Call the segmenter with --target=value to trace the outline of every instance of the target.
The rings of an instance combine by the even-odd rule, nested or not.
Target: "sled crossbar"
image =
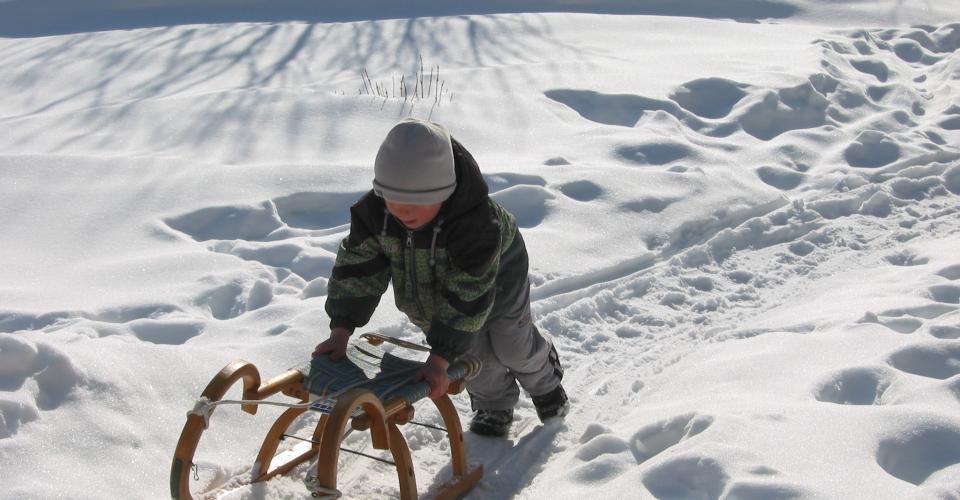
[[[314,494],[337,495],[337,468],[340,451],[355,452],[341,449],[341,442],[352,431],[369,431],[373,448],[381,450],[389,450],[394,461],[376,458],[396,467],[400,489],[400,499],[417,499],[415,472],[409,448],[399,427],[413,421],[414,403],[430,396],[430,386],[425,382],[411,383],[422,363],[386,353],[377,346],[389,337],[374,334],[361,336],[367,342],[350,344],[346,360],[335,362],[324,356],[313,358],[310,363],[290,370],[262,384],[259,372],[252,363],[240,359],[228,364],[211,381],[203,392],[197,409],[189,413],[176,449],[171,469],[171,496],[176,499],[191,499],[190,475],[199,441],[217,404],[229,403],[221,398],[237,381],[243,384],[243,400],[238,402],[245,413],[256,414],[258,404],[267,397],[280,393],[298,400],[277,418],[264,439],[254,464],[252,476],[254,482],[264,481],[289,472],[302,463],[316,459],[315,475],[308,483],[316,485]],[[457,498],[468,492],[482,477],[482,465],[468,467],[462,429],[457,412],[449,396],[463,390],[464,381],[479,373],[480,363],[474,358],[467,357],[450,364],[448,375],[452,381],[448,393],[434,401],[449,438],[452,478],[438,489],[437,499]],[[281,439],[293,438],[310,443],[309,450],[272,468]],[[307,411],[317,411],[321,415],[311,438],[302,438],[286,433],[296,419]]]

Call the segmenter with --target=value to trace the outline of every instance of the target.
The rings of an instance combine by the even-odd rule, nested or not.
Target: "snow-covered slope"
[[[494,197],[517,215],[530,251],[536,321],[554,337],[566,366],[573,410],[563,425],[539,426],[529,400],[522,400],[515,435],[507,443],[468,436],[471,459],[485,464],[486,476],[471,498],[608,496],[630,498],[960,498],[960,109],[957,98],[960,5],[955,2],[698,1],[686,2],[413,2],[399,12],[395,2],[350,2],[318,10],[292,0],[267,11],[260,2],[76,2],[19,0],[0,3],[0,349],[0,498],[153,498],[167,496],[169,462],[186,412],[211,376],[231,359],[248,358],[268,377],[300,363],[326,334],[325,285],[353,201],[370,187],[375,149],[391,124],[408,115],[442,121],[478,158]],[[199,450],[203,482],[227,498],[300,497],[305,469],[260,487],[242,484],[274,412],[264,407],[256,418],[224,407]],[[346,457],[340,484],[359,498],[396,495],[396,481],[388,466]],[[428,428],[407,429],[423,493],[444,477],[444,437]],[[414,341],[423,336],[394,309],[388,293],[368,328]],[[400,77],[410,82],[422,66],[434,79],[421,99],[398,98]],[[368,94],[366,77],[387,89],[388,98]],[[350,447],[370,448],[364,437],[351,437]],[[459,396],[456,405],[469,416],[469,401]]]

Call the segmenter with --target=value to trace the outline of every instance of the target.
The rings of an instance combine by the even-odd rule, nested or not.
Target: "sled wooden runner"
[[[173,458],[170,479],[171,496],[176,499],[192,499],[190,484],[198,444],[216,406],[227,404],[239,404],[242,410],[252,415],[264,404],[286,406],[263,440],[252,470],[252,482],[264,481],[292,471],[296,466],[317,458],[316,475],[307,482],[315,497],[335,498],[345,494],[338,491],[337,468],[343,439],[352,431],[370,431],[372,447],[390,451],[393,461],[370,457],[395,465],[399,483],[400,499],[417,499],[417,486],[411,453],[399,427],[413,422],[414,403],[429,396],[430,388],[426,382],[410,383],[422,363],[386,353],[377,346],[386,340],[412,349],[418,346],[375,334],[366,334],[360,337],[367,342],[355,342],[348,347],[347,359],[335,362],[324,356],[313,358],[309,364],[292,369],[262,384],[257,367],[247,361],[237,360],[227,365],[210,381],[193,411],[189,413]],[[452,478],[437,489],[437,499],[458,498],[470,490],[482,477],[483,465],[469,466],[459,417],[449,395],[462,392],[465,381],[479,373],[480,363],[476,358],[467,357],[456,360],[447,370],[451,381],[449,392],[434,402],[449,438]],[[280,443],[286,437],[308,442],[310,449],[284,463],[272,466]],[[287,431],[297,418],[310,410],[322,414],[311,436],[289,436]],[[243,383],[243,399],[238,401],[221,399],[236,382]],[[295,402],[264,401],[269,397],[279,393],[294,398]]]

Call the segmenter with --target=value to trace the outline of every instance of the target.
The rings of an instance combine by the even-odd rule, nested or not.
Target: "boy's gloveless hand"
[[[351,333],[347,330],[343,328],[336,328],[331,330],[329,338],[317,345],[312,355],[314,358],[323,354],[328,354],[331,360],[338,361],[344,358],[346,354],[346,350]]]
[[[435,400],[443,396],[447,393],[449,387],[450,381],[447,375],[448,361],[441,357],[431,354],[420,370],[414,378],[413,382],[427,381],[431,388],[430,398]]]

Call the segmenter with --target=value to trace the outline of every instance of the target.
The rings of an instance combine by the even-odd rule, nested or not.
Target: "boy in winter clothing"
[[[327,353],[334,359],[343,358],[350,334],[368,322],[388,284],[393,283],[396,304],[425,334],[432,351],[417,377],[430,383],[432,399],[446,394],[449,383],[445,372],[450,362],[469,351],[483,361],[482,373],[466,384],[475,413],[469,429],[478,434],[502,436],[508,432],[519,395],[518,383],[531,395],[541,421],[567,414],[567,397],[560,383],[563,371],[551,340],[540,333],[530,318],[527,252],[513,215],[489,198],[487,186],[472,155],[439,124],[406,118],[389,131],[375,159],[374,188],[351,207],[351,234],[341,243],[329,283],[326,311],[330,318],[330,337],[315,348],[314,356]]]

